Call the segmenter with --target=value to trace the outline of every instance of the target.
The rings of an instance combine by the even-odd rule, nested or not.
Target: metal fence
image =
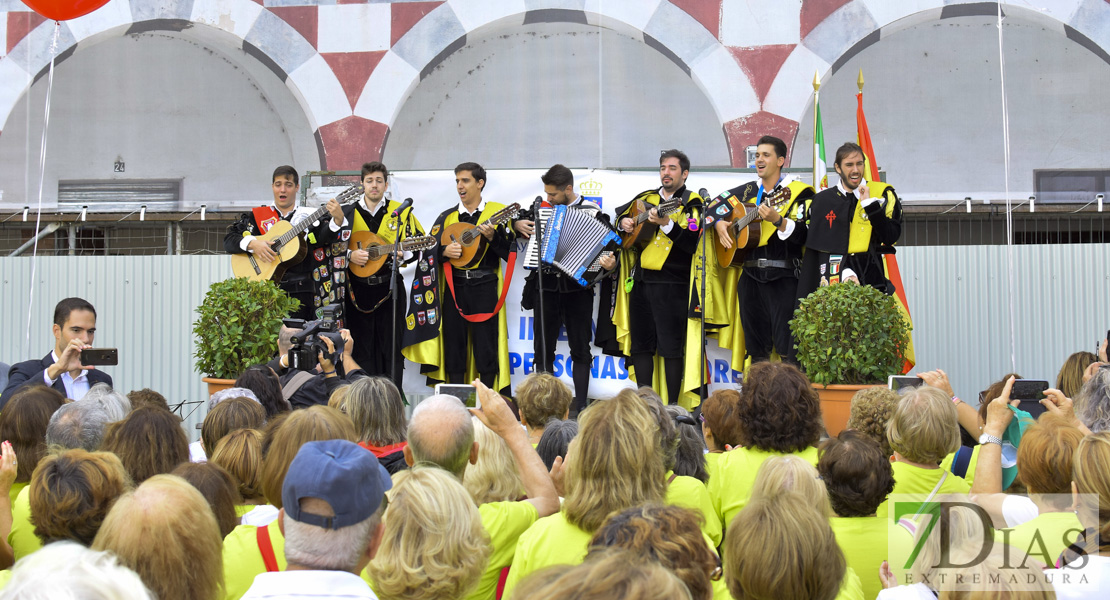
[[[958,393],[974,403],[977,392],[1014,367],[1024,376],[1054,380],[1059,367],[1071,352],[1093,349],[1110,326],[1110,245],[1105,244],[1013,245],[1013,283],[1011,287],[1007,246],[920,246],[901,248],[898,255],[915,327],[914,337],[920,370],[942,368],[948,372]],[[193,368],[191,323],[210,283],[231,276],[227,256],[211,256],[53,256],[0,258],[0,360],[9,363],[43,356],[52,348],[51,322],[53,306],[61,298],[78,295],[91,301],[98,309],[97,347],[119,347],[121,366],[106,368],[122,391],[149,387],[161,392],[173,403],[206,399],[206,390]],[[187,419],[187,430],[193,438],[204,411],[201,407]],[[1015,317],[1011,344],[1010,305],[1012,299]],[[29,307],[29,293],[34,284],[34,305]]]

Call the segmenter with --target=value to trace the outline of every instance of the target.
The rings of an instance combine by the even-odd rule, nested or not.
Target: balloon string
[[[997,4],[997,18],[999,53],[1003,145],[1004,183],[1006,207],[1007,256],[1008,280],[1008,299],[1010,334],[1010,350],[1011,372],[1016,372],[1016,350],[1014,282],[1013,235],[1013,218],[1009,182],[1011,161],[1009,120],[1005,81],[1005,58],[1003,40],[1004,15],[1002,9],[1002,3]]]
[[[33,309],[36,275],[38,242],[40,235],[40,228],[45,176],[45,164],[47,148],[47,136],[51,103],[55,61],[60,31],[60,21],[56,21],[51,46],[51,56],[48,75],[40,154],[39,183],[34,242],[32,253],[32,260],[31,279],[29,289],[28,311],[25,341],[25,355],[30,355],[31,350],[30,334]]]

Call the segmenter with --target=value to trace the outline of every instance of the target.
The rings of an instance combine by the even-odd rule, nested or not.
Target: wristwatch
[[[983,433],[979,438],[979,444],[981,445],[991,443],[1001,446],[1003,442],[1000,438],[994,436],[987,433]]]

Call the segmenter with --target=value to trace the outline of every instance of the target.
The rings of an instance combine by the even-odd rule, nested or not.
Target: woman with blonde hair
[[[393,382],[385,377],[363,377],[348,386],[343,404],[345,414],[351,419],[357,432],[359,445],[373,453],[391,475],[407,468],[403,452],[406,445],[407,426],[402,395]]]
[[[239,518],[239,525],[266,526],[278,517],[278,509],[268,504],[261,490],[262,450],[262,433],[254,429],[241,429],[232,432],[219,441],[208,461],[223,468],[235,478],[241,503],[236,506],[236,514]]]
[[[841,594],[842,586],[846,591],[842,598],[863,598],[858,579],[848,568],[826,516],[810,506],[812,500],[795,491],[780,491],[777,495],[752,498],[728,527],[723,550],[725,578],[731,594],[736,600],[759,599],[798,600],[832,600]]]
[[[1080,351],[1072,354],[1066,359],[1058,374],[1055,387],[1061,391],[1067,398],[1074,398],[1078,393],[1084,382],[1084,376],[1087,369],[1091,364],[1098,361],[1098,356],[1092,352]]]
[[[477,505],[494,502],[518,501],[524,494],[523,483],[514,458],[506,442],[476,417],[471,417],[474,428],[474,439],[478,444],[478,457],[476,462],[468,467],[464,473],[462,483]]]
[[[578,566],[556,565],[537,572],[520,584],[519,591],[512,596],[512,600],[691,600],[691,594],[685,583],[674,573],[658,562],[637,553],[621,549],[611,549],[598,553]]]
[[[612,514],[646,503],[663,503],[666,494],[663,451],[658,440],[658,424],[636,392],[626,388],[612,399],[591,404],[579,416],[580,431],[570,448],[565,466],[565,500],[559,513],[540,519],[519,538],[505,590],[507,596],[518,581],[532,572],[554,564],[581,562],[586,555],[590,538]]]
[[[1110,586],[1110,470],[1106,469],[1110,461],[1110,432],[1098,432],[1083,438],[1079,443],[1073,459],[1073,489],[1077,496],[1078,515],[1085,529],[1078,541],[1066,550],[1058,562],[1057,569],[1045,571],[1045,575],[1053,578],[1057,598],[1081,598],[1094,597],[1101,591],[1103,597]]]
[[[269,504],[278,509],[282,508],[282,486],[290,464],[303,444],[310,441],[341,439],[357,443],[357,437],[351,420],[334,408],[323,406],[314,406],[282,414],[270,420],[263,435],[262,446],[262,466],[259,479],[260,490]],[[228,598],[240,598],[251,586],[256,575],[265,572],[285,569],[284,540],[278,519],[263,526],[240,525],[224,538],[223,555]]]
[[[135,571],[159,600],[215,600],[222,592],[224,575],[221,560],[221,538],[219,528],[208,503],[198,490],[182,478],[171,475],[155,475],[135,489],[118,499],[101,526],[92,545],[93,550],[109,550],[119,558],[121,563]]]
[[[948,394],[936,387],[920,386],[903,395],[896,407],[887,426],[887,438],[893,453],[894,487],[892,494],[968,494],[971,486],[962,478],[940,467],[941,462],[960,447],[960,437],[957,410]],[[878,508],[878,516],[886,516],[886,501]]]
[[[458,480],[446,471],[433,467],[417,468],[397,474],[383,518],[384,532],[376,554],[366,568],[377,596],[383,600],[452,600],[465,597],[477,584],[486,566],[491,547],[476,506]]]

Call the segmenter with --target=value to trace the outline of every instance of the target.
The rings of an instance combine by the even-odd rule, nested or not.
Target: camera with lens
[[[302,330],[291,337],[291,347],[288,354],[288,365],[294,369],[306,371],[314,370],[318,364],[318,354],[331,355],[332,364],[337,364],[344,347],[344,341],[339,330],[338,319],[340,304],[331,304],[324,307],[320,319],[306,322],[301,319],[286,319],[282,321],[286,327]],[[324,339],[330,339],[335,350],[330,354]]]

